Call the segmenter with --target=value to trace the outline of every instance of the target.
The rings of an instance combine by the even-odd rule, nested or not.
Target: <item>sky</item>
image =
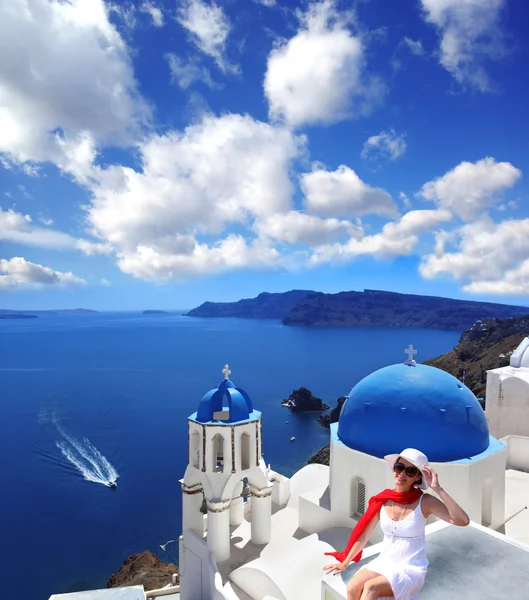
[[[524,0],[217,0],[106,2],[102,0],[3,0],[0,4],[0,309],[85,308],[100,310],[187,309],[206,301],[231,301],[268,292],[307,289],[329,292],[370,289],[529,305],[529,81],[527,69],[529,62],[529,4]]]

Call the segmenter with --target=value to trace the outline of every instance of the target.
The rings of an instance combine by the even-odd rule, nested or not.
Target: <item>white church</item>
[[[188,417],[188,466],[180,482],[183,496],[182,534],[179,539],[180,584],[145,593],[142,586],[52,596],[49,600],[144,600],[163,596],[175,600],[335,600],[347,598],[346,584],[355,571],[378,552],[382,534],[377,526],[361,562],[352,564],[338,577],[323,574],[323,566],[335,560],[323,553],[343,549],[370,496],[393,484],[392,475],[382,456],[413,446],[424,452],[438,473],[443,486],[469,514],[472,525],[461,529],[433,519],[427,526],[427,551],[431,564],[421,598],[427,600],[452,598],[487,599],[528,597],[523,575],[529,568],[529,358],[529,337],[511,355],[510,366],[488,372],[486,413],[473,394],[461,381],[441,370],[415,362],[411,345],[405,362],[376,370],[354,386],[343,405],[339,421],[330,428],[330,466],[311,463],[288,479],[264,463],[262,452],[263,431],[261,418],[248,393],[234,385],[228,365],[223,368],[224,379],[201,399],[196,412]]]

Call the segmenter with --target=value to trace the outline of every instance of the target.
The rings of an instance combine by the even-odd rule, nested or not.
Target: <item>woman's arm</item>
[[[424,495],[423,505],[426,510],[427,516],[432,514],[445,521],[457,526],[467,526],[470,520],[467,514],[457,503],[439,484],[437,474],[430,466],[424,468],[426,482],[439,496],[441,500],[430,495]]]
[[[352,547],[346,558],[342,563],[337,563],[324,566],[324,571],[327,573],[332,573],[335,575],[343,571],[358,553],[363,550],[369,539],[379,520],[379,515],[377,513],[369,523],[364,531]]]

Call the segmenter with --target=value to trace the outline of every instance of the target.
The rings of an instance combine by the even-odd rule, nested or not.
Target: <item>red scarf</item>
[[[407,505],[412,504],[420,498],[423,492],[419,489],[413,487],[410,491],[403,493],[387,489],[369,499],[367,511],[362,516],[352,531],[349,541],[345,550],[341,552],[325,552],[326,555],[334,556],[339,562],[344,562],[353,546],[374,517],[379,511],[386,501],[391,500],[399,504]],[[362,550],[353,559],[354,562],[358,562],[362,556]]]

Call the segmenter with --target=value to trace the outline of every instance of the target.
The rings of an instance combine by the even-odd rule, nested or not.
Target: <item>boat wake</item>
[[[62,439],[56,441],[56,445],[60,450],[65,459],[78,470],[85,480],[111,487],[116,487],[116,481],[119,476],[118,473],[108,460],[86,437],[81,440],[77,439],[65,429],[54,414],[51,419]]]

